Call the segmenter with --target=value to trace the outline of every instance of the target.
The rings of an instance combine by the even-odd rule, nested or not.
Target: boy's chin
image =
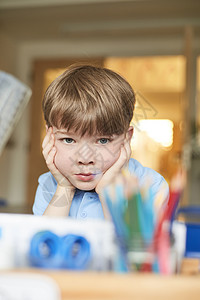
[[[80,190],[86,191],[90,191],[95,189],[96,187],[96,183],[92,182],[82,182],[84,183],[79,183],[75,185],[76,188]]]

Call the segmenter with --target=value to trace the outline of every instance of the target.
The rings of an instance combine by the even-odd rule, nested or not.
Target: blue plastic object
[[[42,231],[37,233],[33,236],[33,237],[30,244],[30,249],[29,256],[31,265],[36,267],[47,268],[58,268],[62,266],[62,258],[60,254],[61,242],[62,242],[61,238],[57,236],[57,235],[50,231]]]
[[[91,253],[90,244],[84,237],[76,235],[69,234],[63,237],[57,235],[50,231],[42,231],[35,234],[32,238],[30,245],[29,257],[31,265],[36,267],[45,268],[59,268],[82,270],[86,268],[89,262],[91,257]]]
[[[81,270],[85,269],[90,260],[91,256],[91,251],[89,242],[84,238],[84,237],[71,234],[68,234],[62,238],[61,254],[63,258],[63,268],[72,269],[77,269]]]

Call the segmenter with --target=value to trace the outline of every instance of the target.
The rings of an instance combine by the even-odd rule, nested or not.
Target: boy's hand
[[[67,188],[74,189],[74,187],[67,179],[67,178],[62,175],[55,165],[54,160],[56,154],[55,139],[52,127],[50,127],[49,129],[48,127],[47,133],[43,141],[42,146],[43,151],[42,152],[46,162],[47,166],[52,174],[56,180],[58,185]]]
[[[126,167],[127,167],[129,159],[130,159],[131,153],[130,141],[128,138],[128,134],[127,134],[123,144],[121,147],[121,152],[119,157],[117,161],[106,171],[97,185],[95,189],[97,193],[97,194],[101,194],[101,191],[109,184],[113,181],[115,181],[116,177],[120,174],[122,169]]]

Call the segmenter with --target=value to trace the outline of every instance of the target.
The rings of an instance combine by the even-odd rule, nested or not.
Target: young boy
[[[129,125],[133,116],[135,97],[133,90],[127,81],[116,73],[108,69],[87,65],[73,65],[52,82],[46,91],[43,102],[43,109],[47,132],[43,142],[43,154],[50,172],[44,174],[39,177],[39,182],[33,207],[33,211],[35,215],[69,216],[79,219],[95,218],[108,219],[108,215],[102,192],[105,187],[114,182],[124,168],[128,168],[129,172],[137,177],[140,187],[147,182],[151,181],[151,187],[155,198],[164,183],[165,189],[163,200],[167,197],[168,185],[162,176],[151,169],[143,167],[139,162],[130,157],[131,153],[130,143],[133,133],[133,127]]]

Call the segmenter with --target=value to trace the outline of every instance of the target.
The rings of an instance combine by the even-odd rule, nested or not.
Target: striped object
[[[32,94],[31,89],[17,79],[13,76],[5,72],[0,71],[0,154],[2,153],[5,146],[12,132],[22,113]]]

